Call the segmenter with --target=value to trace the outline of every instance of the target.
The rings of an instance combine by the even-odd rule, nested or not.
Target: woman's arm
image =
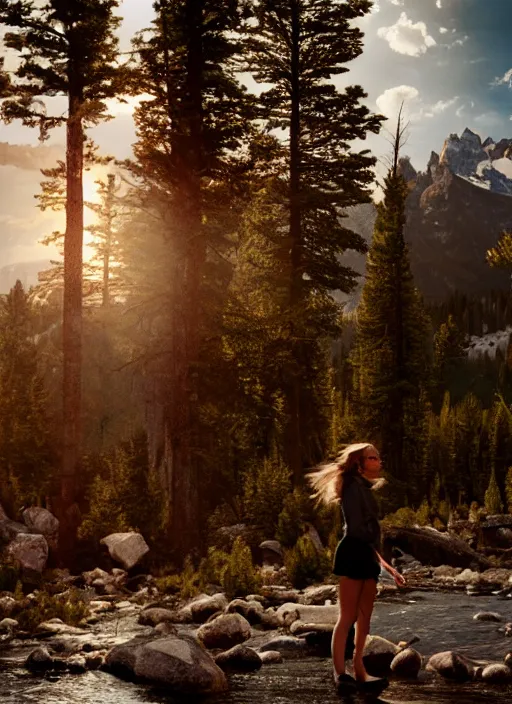
[[[398,586],[404,586],[406,583],[406,581],[402,574],[401,574],[394,568],[386,562],[380,554],[376,551],[377,558],[382,568],[388,572],[393,578]]]

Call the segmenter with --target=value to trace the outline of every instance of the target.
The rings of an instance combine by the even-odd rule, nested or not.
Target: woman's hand
[[[397,570],[390,566],[388,566],[388,570],[387,568],[388,573],[392,576],[395,582],[398,587],[402,587],[406,585],[406,580],[402,574],[397,571]]]

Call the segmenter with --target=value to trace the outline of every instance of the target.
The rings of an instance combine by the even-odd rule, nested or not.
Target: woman
[[[344,537],[339,543],[335,553],[333,571],[340,579],[338,589],[340,614],[333,633],[332,646],[333,667],[336,684],[340,690],[350,691],[358,689],[374,693],[382,691],[388,684],[386,679],[370,677],[363,664],[363,651],[369,628],[381,568],[387,571],[400,587],[405,585],[405,579],[379,555],[381,534],[378,518],[378,509],[373,490],[380,487],[381,460],[378,452],[372,444],[360,443],[348,446],[333,462],[307,476],[314,490],[313,497],[326,504],[341,503],[345,525]],[[348,634],[354,623],[356,624],[353,663],[354,678],[345,671],[345,654]]]

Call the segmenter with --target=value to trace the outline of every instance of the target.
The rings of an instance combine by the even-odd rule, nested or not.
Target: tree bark
[[[59,548],[62,563],[68,564],[72,556],[79,519],[76,503],[77,481],[81,442],[81,378],[82,356],[82,270],[83,248],[83,156],[84,134],[81,113],[81,98],[70,94],[67,127],[66,175],[67,181],[66,214],[66,230],[64,242],[63,342],[63,442],[62,451],[60,508],[59,515],[60,525]]]

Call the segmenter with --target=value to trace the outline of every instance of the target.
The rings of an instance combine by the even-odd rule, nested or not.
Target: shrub
[[[291,488],[290,471],[279,457],[265,458],[261,464],[257,465],[245,475],[243,490],[243,509],[245,518],[249,523],[263,528],[268,537],[274,536],[278,524],[278,520],[284,504],[285,498],[289,493]]]
[[[199,573],[195,569],[194,565],[190,556],[187,556],[184,562],[182,570],[179,572],[159,577],[155,580],[156,586],[161,593],[170,594],[179,594],[181,598],[188,599],[193,597],[200,593],[202,586]]]
[[[429,524],[430,520],[430,507],[427,498],[425,497],[422,502],[416,513],[416,520],[417,524],[421,526],[425,526]]]
[[[293,492],[288,493],[284,500],[283,508],[279,516],[277,530],[275,536],[284,548],[290,548],[294,546],[304,532],[305,528],[307,522],[312,522],[314,517],[313,505],[311,500],[304,490],[296,488]]]
[[[147,540],[151,541],[152,537],[159,536],[163,512],[161,496],[157,480],[149,470],[145,435],[141,435],[130,441],[122,444],[103,458],[100,464],[100,473],[95,476],[89,489],[89,511],[80,527],[79,536],[84,539],[98,540],[110,533],[134,530],[142,533]]]
[[[40,623],[54,618],[58,618],[68,625],[76,625],[90,614],[87,601],[83,593],[76,589],[72,589],[65,593],[54,596],[43,590],[36,593],[36,599],[28,603],[23,599],[18,602],[19,606],[14,609],[13,616],[18,622],[21,629],[32,633]]]
[[[417,516],[415,511],[409,507],[402,507],[395,512],[384,517],[381,523],[385,526],[408,527],[412,527],[417,524]]]
[[[500,491],[497,483],[494,468],[491,473],[489,484],[485,494],[484,503],[486,511],[491,515],[503,513],[503,504]]]
[[[235,541],[231,552],[226,563],[221,569],[221,585],[228,598],[233,598],[237,596],[245,596],[257,592],[261,584],[261,578],[253,563],[250,549],[239,536]]]
[[[480,519],[480,512],[478,502],[474,501],[470,504],[468,516],[468,520],[471,522],[478,523]]]
[[[318,552],[309,535],[303,534],[298,540],[294,547],[285,551],[284,563],[287,571],[288,577],[293,586],[297,588],[303,588],[314,582],[323,581],[330,572],[331,566],[329,558],[325,551]]]
[[[450,506],[447,500],[440,500],[437,510],[437,514],[441,521],[446,525],[448,524],[450,516]]]

